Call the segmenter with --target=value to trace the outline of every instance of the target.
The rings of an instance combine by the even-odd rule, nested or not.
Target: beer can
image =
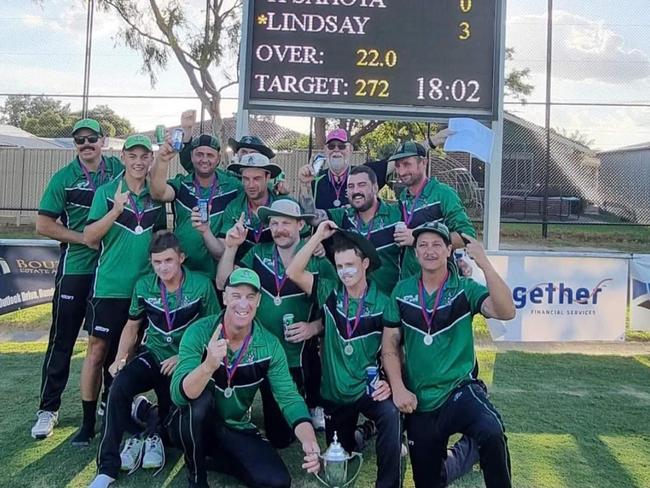
[[[317,154],[314,158],[311,165],[311,171],[314,176],[317,176],[322,168],[326,160],[325,156],[321,154]]]
[[[156,142],[159,146],[165,142],[166,131],[166,127],[163,125],[157,125],[155,129],[155,136]]]
[[[379,380],[379,373],[378,368],[374,366],[366,367],[366,392],[368,396],[372,396],[376,389],[377,384]]]
[[[183,144],[184,131],[182,129],[178,128],[173,130],[171,144],[173,149],[177,152],[180,152],[182,148]]]
[[[395,230],[401,231],[402,230],[406,230],[407,228],[407,226],[405,222],[400,222],[402,221],[395,223]]]
[[[289,314],[284,314],[282,318],[284,331],[285,338],[286,338],[288,329],[294,322],[294,314],[293,314],[287,313]]]
[[[199,198],[201,199],[197,199],[197,205],[199,210],[201,221],[201,222],[206,223],[208,222],[209,218],[209,200],[207,199]]]

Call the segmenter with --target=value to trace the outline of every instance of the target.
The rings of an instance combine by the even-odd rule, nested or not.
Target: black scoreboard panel
[[[502,0],[248,0],[246,66],[244,107],[253,111],[262,111],[340,115],[396,116],[407,118],[435,117],[449,114],[491,118],[496,112]]]

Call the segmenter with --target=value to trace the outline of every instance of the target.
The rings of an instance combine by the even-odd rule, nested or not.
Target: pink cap
[[[326,143],[328,143],[332,141],[333,140],[337,140],[348,143],[348,135],[346,130],[339,128],[338,128],[329,132],[326,139]]]

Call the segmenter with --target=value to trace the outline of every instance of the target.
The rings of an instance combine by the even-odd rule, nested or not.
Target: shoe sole
[[[142,467],[144,469],[157,469],[162,467],[164,465],[160,464],[153,465],[147,464],[143,464]]]
[[[38,434],[36,435],[32,433],[31,436],[33,439],[38,440],[42,440],[52,436],[53,432],[49,432],[48,434]]]

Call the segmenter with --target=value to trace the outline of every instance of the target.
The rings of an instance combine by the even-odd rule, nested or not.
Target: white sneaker
[[[120,454],[121,462],[121,470],[124,471],[133,472],[139,468],[142,458],[144,443],[142,440],[137,437],[130,437],[126,442]]]
[[[88,486],[88,488],[106,488],[115,481],[115,479],[105,474],[98,474],[95,478]]]
[[[317,431],[325,431],[325,420],[324,409],[319,406],[310,410],[313,428]]]
[[[143,469],[155,469],[163,467],[165,463],[165,458],[164,447],[161,439],[156,433],[146,438],[145,442],[144,453],[142,464]]]
[[[37,413],[37,420],[31,430],[31,436],[35,439],[44,439],[52,435],[54,427],[58,424],[58,412],[54,412],[39,410]]]

